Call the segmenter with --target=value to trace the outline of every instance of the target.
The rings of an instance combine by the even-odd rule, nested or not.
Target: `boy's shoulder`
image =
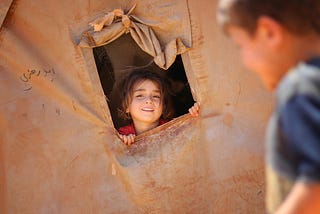
[[[306,62],[301,62],[295,67],[290,70],[280,83],[278,87],[276,92],[277,100],[277,105],[278,107],[282,106],[286,103],[293,97],[299,95],[312,96],[316,97],[320,97],[320,56],[319,58],[315,58]]]

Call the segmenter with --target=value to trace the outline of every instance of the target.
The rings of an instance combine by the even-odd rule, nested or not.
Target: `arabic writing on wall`
[[[20,75],[20,80],[23,82],[25,86],[24,91],[28,91],[32,89],[32,84],[31,80],[35,78],[39,78],[42,77],[47,78],[52,82],[56,73],[53,68],[49,69],[28,69],[27,72],[23,73],[21,77]]]

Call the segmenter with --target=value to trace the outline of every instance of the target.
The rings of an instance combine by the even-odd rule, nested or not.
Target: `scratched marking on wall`
[[[32,89],[32,79],[37,78],[45,78],[52,82],[56,73],[54,69],[52,68],[50,69],[28,69],[27,72],[23,73],[20,77],[20,79],[24,84],[25,86],[24,91],[28,91]]]

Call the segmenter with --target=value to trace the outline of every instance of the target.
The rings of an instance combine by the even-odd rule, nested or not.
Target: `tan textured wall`
[[[196,119],[184,118],[173,121],[142,139],[129,149],[122,145],[115,135],[97,74],[93,72],[95,68],[91,50],[82,50],[74,45],[73,41],[88,22],[106,8],[117,8],[120,4],[115,1],[48,1],[15,1],[13,8],[14,12],[6,21],[0,33],[0,155],[0,206],[0,213],[178,213],[262,213],[264,208],[264,166],[263,159],[264,147],[263,142],[265,126],[272,107],[270,94],[265,91],[257,78],[242,68],[234,48],[217,28],[215,21],[215,1],[189,1],[193,48],[183,56],[184,62],[194,96],[202,105],[201,117]]]
[[[214,13],[216,1],[208,1],[201,3],[194,1],[189,1],[193,36],[193,44],[194,50],[190,51],[186,58],[191,62],[191,69],[197,78],[199,95],[202,100],[203,113],[202,127],[206,127],[201,130],[201,142],[206,142],[203,151],[202,158],[206,157],[209,165],[208,175],[210,196],[212,205],[211,209],[216,213],[263,213],[264,199],[264,135],[265,127],[272,108],[271,94],[265,90],[260,81],[253,73],[249,72],[243,68],[235,48],[217,26]]]

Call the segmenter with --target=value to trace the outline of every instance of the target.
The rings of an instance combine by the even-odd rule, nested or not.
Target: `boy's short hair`
[[[160,90],[161,96],[162,97],[161,104],[163,105],[162,118],[165,119],[171,119],[173,115],[173,110],[171,102],[171,97],[172,93],[169,81],[162,75],[158,72],[146,69],[136,69],[138,70],[133,70],[126,75],[121,81],[119,85],[120,93],[121,106],[119,110],[119,116],[124,119],[131,119],[130,115],[126,113],[126,110],[129,106],[132,101],[133,97],[133,88],[136,83],[141,82],[145,80],[150,80],[158,85]]]
[[[296,34],[304,34],[312,32],[320,34],[320,0],[248,0],[220,0],[218,7],[217,16],[219,24],[221,24],[225,31],[231,25],[239,26],[252,35],[255,31],[258,18],[262,16],[268,16],[280,23],[285,28],[289,31]]]

